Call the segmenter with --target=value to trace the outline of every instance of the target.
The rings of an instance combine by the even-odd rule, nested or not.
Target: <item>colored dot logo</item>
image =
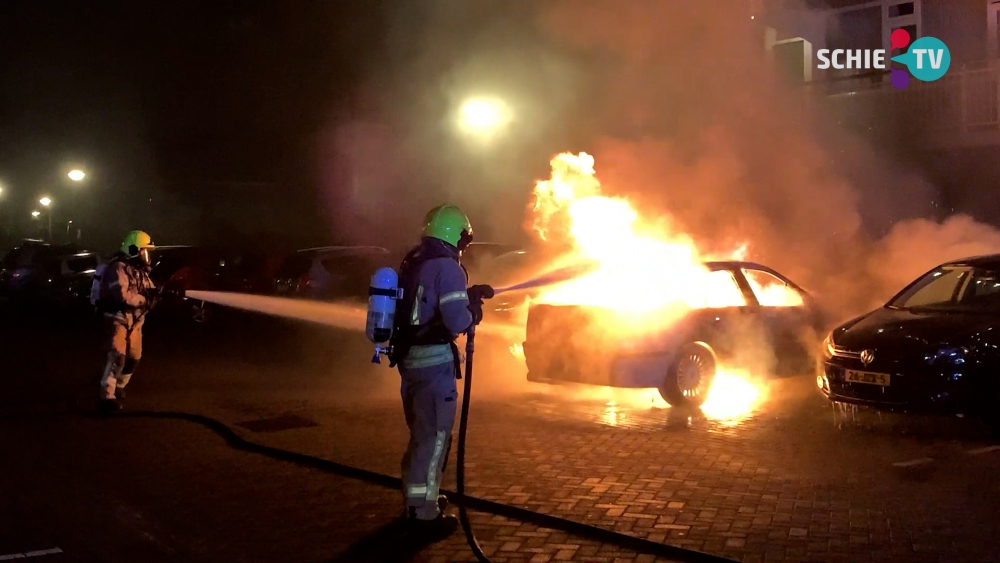
[[[898,69],[892,69],[890,81],[893,86],[898,89],[906,88],[910,82],[910,75],[924,82],[930,82],[938,80],[946,73],[950,66],[951,58],[948,48],[941,40],[933,37],[922,37],[911,43],[909,33],[903,29],[897,29],[890,35],[891,49],[901,49],[909,46],[908,52],[891,58],[895,62],[906,65],[909,72]]]

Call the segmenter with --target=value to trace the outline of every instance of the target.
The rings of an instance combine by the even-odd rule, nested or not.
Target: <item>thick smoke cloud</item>
[[[810,289],[844,316],[880,303],[909,280],[943,260],[1000,249],[1000,232],[961,216],[941,222],[917,217],[933,217],[935,190],[925,180],[882,158],[876,148],[844,132],[812,93],[805,92],[780,78],[762,50],[763,29],[750,18],[744,1],[701,2],[596,0],[584,3],[566,1],[550,3],[540,19],[544,29],[591,60],[606,63],[593,69],[603,74],[604,92],[592,111],[601,116],[605,131],[594,143],[598,174],[606,191],[630,196],[643,209],[669,215],[707,251],[730,249],[740,241],[750,242],[749,258],[771,265]]]
[[[429,0],[386,3],[385,19],[390,29],[382,60],[359,95],[363,109],[338,114],[325,129],[321,165],[327,199],[337,210],[334,227],[344,239],[404,245],[413,239],[424,209],[445,199],[469,208],[480,240],[514,242],[525,237],[525,211],[535,179],[548,177],[548,161],[555,153],[586,151],[596,155],[596,168],[605,193],[627,195],[648,215],[665,217],[710,253],[749,243],[749,258],[776,268],[813,292],[842,318],[879,304],[913,278],[942,260],[1000,250],[1000,233],[970,219],[939,216],[939,190],[881,143],[869,142],[846,131],[841,117],[817,95],[783,80],[764,53],[762,17],[751,21],[747,2],[734,0],[706,2],[605,0],[528,2]],[[507,99],[517,116],[507,136],[492,144],[478,145],[455,134],[454,111],[465,95],[493,94]]]

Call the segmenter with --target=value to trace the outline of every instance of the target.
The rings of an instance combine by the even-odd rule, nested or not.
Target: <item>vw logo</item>
[[[867,366],[874,361],[874,350],[865,350],[860,353],[860,359],[863,364]]]

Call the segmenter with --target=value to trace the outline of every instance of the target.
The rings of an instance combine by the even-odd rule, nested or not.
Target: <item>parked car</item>
[[[96,253],[84,250],[74,245],[50,245],[36,240],[28,240],[8,253],[0,263],[0,286],[11,301],[29,305],[46,304],[61,307],[83,307],[89,305],[89,294],[93,276],[102,258]]]
[[[373,246],[329,246],[301,250],[286,258],[278,269],[274,282],[276,295],[291,297],[299,297],[322,300],[351,298],[366,299],[371,276],[377,268],[384,266],[398,267],[389,251],[385,248]]]
[[[151,278],[156,286],[168,285],[181,290],[201,290],[266,294],[273,293],[273,275],[270,269],[270,260],[266,253],[255,250],[186,246],[160,246],[150,251]],[[160,308],[200,323],[209,321],[215,310],[214,305],[195,299],[184,299],[173,297],[161,303]]]
[[[748,331],[762,331],[768,338],[779,360],[779,374],[807,373],[813,361],[801,335],[807,329],[821,326],[822,319],[813,301],[806,292],[787,278],[767,267],[749,262],[706,262],[713,291],[729,291],[730,302],[740,302],[738,306],[689,309],[667,328],[652,327],[640,339],[633,336],[616,338],[605,329],[598,309],[586,306],[533,303],[529,309],[523,348],[530,381],[552,383],[562,381],[625,388],[657,388],[665,401],[675,406],[699,406],[705,401],[719,364],[736,356]],[[760,289],[776,286],[798,298],[795,306],[771,306]]]
[[[828,336],[823,346],[825,357],[817,377],[817,386],[832,401],[865,405],[888,411],[954,413],[986,416],[1000,429],[1000,297],[1000,258],[1000,254],[957,260],[943,264],[919,277],[882,307],[840,325]]]

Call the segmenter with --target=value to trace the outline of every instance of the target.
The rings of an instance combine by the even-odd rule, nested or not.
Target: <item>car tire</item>
[[[679,348],[662,384],[658,389],[663,399],[673,407],[700,407],[706,400],[717,371],[718,360],[714,351],[709,345],[703,342],[690,342]]]

